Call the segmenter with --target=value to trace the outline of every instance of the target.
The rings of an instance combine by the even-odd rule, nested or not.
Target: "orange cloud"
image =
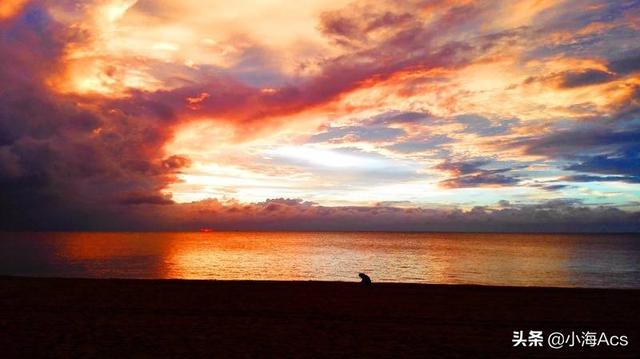
[[[446,203],[468,197],[480,205],[495,201],[498,191],[481,191],[482,186],[507,188],[511,196],[523,200],[549,198],[548,188],[563,189],[564,195],[585,198],[583,193],[564,183],[545,187],[531,185],[545,179],[600,180],[593,173],[571,176],[570,171],[599,171],[610,190],[620,178],[633,187],[634,173],[606,173],[625,170],[636,149],[628,143],[636,122],[620,124],[638,112],[637,10],[607,2],[579,10],[569,2],[535,1],[428,1],[428,5],[412,1],[358,1],[350,5],[343,1],[207,1],[209,11],[202,11],[202,0],[172,1],[97,0],[70,7],[71,2],[32,2],[24,17],[17,16],[26,1],[2,1],[0,11],[0,61],[0,106],[8,114],[0,117],[0,180],[11,177],[1,195],[9,199],[4,206],[37,212],[52,200],[44,194],[61,194],[75,213],[90,213],[94,204],[147,206],[233,195],[243,201],[256,203],[285,195],[330,205],[399,199],[412,203]],[[498,143],[542,142],[556,131],[571,133],[601,126],[611,136],[591,136],[581,156],[523,150],[523,146],[502,146]],[[472,173],[436,170],[445,157],[461,162],[478,157],[488,162]],[[269,202],[257,207],[257,212],[306,211],[310,208]],[[632,187],[624,187],[614,201],[628,203]]]
[[[28,0],[3,0],[0,4],[0,20],[6,19],[14,16],[21,10]]]

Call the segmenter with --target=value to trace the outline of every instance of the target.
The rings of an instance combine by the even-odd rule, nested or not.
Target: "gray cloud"
[[[338,140],[347,137],[351,137],[353,141],[374,142],[379,142],[392,141],[405,134],[404,130],[400,129],[381,126],[346,126],[342,127],[330,127],[324,132],[312,136],[308,141],[312,143],[319,142],[326,142],[334,140]]]
[[[502,186],[515,185],[519,183],[520,179],[514,176],[505,174],[511,170],[510,168],[489,169],[480,168],[490,164],[492,161],[485,159],[475,159],[463,161],[445,161],[433,168],[449,172],[454,176],[440,182],[440,185],[446,188],[462,188],[473,187],[496,186]]]
[[[580,71],[570,71],[560,74],[560,87],[567,88],[571,88],[591,85],[598,84],[611,81],[616,77],[612,74],[604,71],[592,69]]]
[[[576,182],[619,182],[640,183],[640,176],[633,177],[627,176],[605,176],[583,175],[571,175],[562,177],[561,181]]]
[[[508,133],[512,128],[520,123],[520,120],[516,119],[502,119],[498,121],[491,121],[485,117],[473,114],[461,115],[456,117],[455,120],[459,123],[464,125],[464,132],[476,134],[480,136],[493,136]]]

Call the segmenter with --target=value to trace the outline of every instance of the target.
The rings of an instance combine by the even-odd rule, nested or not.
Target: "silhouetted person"
[[[372,284],[371,278],[367,275],[363,273],[359,273],[359,277],[361,278],[361,283],[366,286],[368,286]]]

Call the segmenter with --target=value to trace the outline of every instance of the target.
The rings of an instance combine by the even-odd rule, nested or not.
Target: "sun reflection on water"
[[[640,287],[640,241],[632,236],[489,234],[351,233],[245,232],[195,232],[191,233],[5,233],[0,240],[0,275],[21,275],[89,277],[267,280],[324,280],[357,281],[357,272],[367,272],[375,281],[502,285],[626,287]]]

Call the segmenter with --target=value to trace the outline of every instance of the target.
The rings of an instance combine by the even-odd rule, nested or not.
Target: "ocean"
[[[212,232],[110,233],[98,232],[48,233],[2,232],[0,236],[0,275],[51,277],[248,280],[359,281],[358,272],[365,272],[376,282],[408,282],[412,283],[609,288],[640,288],[640,235],[534,234],[386,233],[362,232]]]

